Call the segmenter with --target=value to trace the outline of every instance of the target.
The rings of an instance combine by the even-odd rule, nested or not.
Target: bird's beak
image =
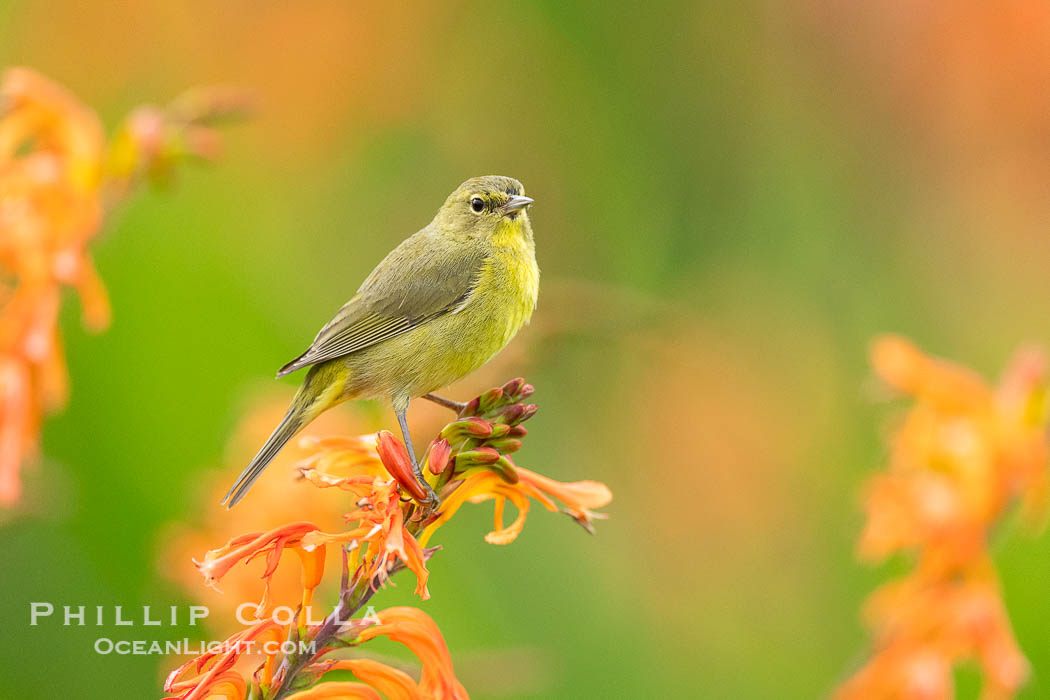
[[[513,213],[523,209],[535,201],[530,197],[517,195],[513,195],[502,208],[504,213]]]

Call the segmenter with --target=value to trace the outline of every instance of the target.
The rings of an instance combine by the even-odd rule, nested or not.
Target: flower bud
[[[502,391],[505,396],[512,397],[516,397],[526,384],[524,379],[519,377],[511,380],[502,386]]]
[[[504,455],[518,451],[522,446],[522,440],[511,437],[507,437],[496,440],[489,440],[486,444],[496,450],[501,454]]]
[[[529,419],[537,412],[538,406],[534,404],[525,404],[517,403],[506,407],[500,413],[502,420],[511,425],[519,423]]]
[[[493,388],[479,396],[479,410],[483,413],[495,408],[503,397],[503,390],[500,388]]]
[[[428,494],[417,480],[412,468],[412,463],[405,446],[402,441],[396,438],[390,431],[382,430],[377,433],[377,452],[386,470],[398,483],[401,487],[417,501],[424,501],[428,499]]]
[[[519,425],[510,426],[510,428],[507,434],[514,437],[522,438],[527,435],[527,429],[519,424]]]
[[[525,408],[523,404],[516,403],[508,406],[501,410],[499,416],[501,420],[508,424],[513,424],[520,421],[520,417],[524,412]]]
[[[450,460],[451,451],[449,441],[440,438],[432,442],[428,458],[428,468],[431,473],[437,475],[442,473],[447,466]]]
[[[469,417],[463,421],[466,432],[474,437],[479,437],[483,438],[491,436],[493,432],[493,426],[481,418],[477,417]]]
[[[503,437],[509,434],[512,427],[504,423],[499,423],[491,425],[492,432],[488,437],[489,440]]]
[[[492,427],[487,421],[475,416],[456,421],[445,426],[440,433],[440,437],[452,443],[457,442],[464,437],[488,438],[492,433]]]
[[[506,482],[512,484],[518,483],[519,477],[516,467],[511,459],[507,456],[501,456],[495,465],[491,469]]]
[[[456,460],[457,468],[469,468],[474,466],[494,464],[499,460],[501,455],[494,449],[490,447],[479,447],[475,449],[461,452],[457,455]]]

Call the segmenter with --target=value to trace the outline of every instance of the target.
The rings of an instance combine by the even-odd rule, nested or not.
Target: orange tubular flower
[[[263,599],[259,607],[259,615],[265,614],[269,608],[269,582],[279,564],[281,555],[286,548],[295,549],[300,556],[303,575],[303,606],[309,605],[313,591],[320,582],[324,567],[324,549],[317,551],[315,546],[307,547],[301,544],[304,535],[318,530],[315,524],[307,522],[299,522],[283,526],[264,533],[250,533],[234,538],[221,548],[207,552],[202,562],[194,562],[205,579],[206,585],[213,587],[233,566],[242,561],[249,561],[262,554],[266,554],[266,567],[262,575],[265,582]]]
[[[322,698],[386,698],[390,700],[465,699],[469,696],[454,674],[450,652],[436,623],[420,610],[403,606],[378,612],[378,624],[370,625],[374,618],[352,619],[398,569],[407,568],[416,576],[416,595],[429,599],[427,559],[437,548],[424,550],[422,544],[465,503],[495,499],[496,529],[485,537],[491,543],[508,544],[520,533],[532,498],[554,512],[564,503],[565,511],[588,530],[600,515],[593,511],[611,502],[610,489],[596,482],[561,483],[515,465],[509,455],[521,448],[526,431],[520,424],[535,413],[536,405],[522,403],[534,390],[519,378],[483,394],[462,407],[457,418],[432,441],[427,457],[429,477],[440,501],[436,508],[412,499],[425,495],[415,479],[404,444],[385,430],[374,437],[301,439],[298,446],[307,453],[296,465],[301,481],[319,488],[352,494],[353,509],[343,517],[350,527],[344,532],[325,532],[312,522],[300,521],[230,539],[223,547],[210,551],[197,566],[212,587],[239,563],[265,557],[262,617],[270,613],[270,582],[280,566],[282,553],[291,549],[300,558],[304,608],[309,604],[324,572],[325,553],[332,544],[341,555],[339,602],[324,621],[303,625],[301,617],[281,626],[266,618],[257,623],[276,638],[310,643],[308,650],[288,650],[267,657],[258,674],[240,684],[232,677],[235,655],[208,654],[175,670],[165,688],[183,700],[209,697],[221,690],[240,700],[249,687],[250,697],[271,700],[310,700]],[[419,678],[371,659],[324,658],[328,653],[365,644],[382,635],[407,646],[421,662]],[[360,682],[326,682],[321,679],[330,670],[350,670]],[[520,512],[513,524],[504,527],[501,516],[508,499]]]
[[[202,559],[202,553],[247,532],[265,532],[306,517],[324,531],[339,531],[346,524],[340,512],[346,508],[346,494],[336,489],[309,488],[296,467],[304,457],[312,458],[321,454],[316,448],[317,438],[303,438],[286,447],[271,465],[272,478],[261,480],[255,487],[252,508],[228,510],[207,507],[202,518],[183,518],[162,533],[158,562],[161,574],[176,583],[198,604],[207,605],[211,611],[212,630],[222,636],[242,629],[235,617],[238,606],[247,601],[258,600],[263,562],[229,569],[215,588],[202,588],[200,570],[184,565],[192,559]],[[215,471],[211,478],[199,484],[197,497],[190,502],[208,506],[218,503],[228,488],[228,472],[243,466],[272,429],[272,423],[287,410],[287,397],[277,392],[271,396],[260,397],[238,424],[228,444],[223,462],[227,469]],[[295,608],[303,599],[303,570],[290,561],[304,554],[300,548],[287,548],[281,563],[268,582],[271,606]],[[363,438],[331,438],[335,442],[348,445],[344,460],[330,465],[326,475],[332,478],[360,472],[386,474],[374,451],[374,435]],[[327,412],[315,426],[318,430],[344,433],[365,428],[368,424],[356,423],[344,410]],[[339,571],[340,553],[329,548],[311,551],[317,567],[321,566],[320,558],[326,556],[325,571]],[[326,599],[323,604],[303,610],[312,619],[325,615],[332,608]]]
[[[108,210],[150,170],[163,163],[168,169],[187,156],[208,157],[211,151],[202,150],[202,130],[217,139],[217,134],[196,122],[226,110],[238,111],[238,101],[225,92],[225,104],[206,91],[196,100],[213,108],[194,113],[177,100],[167,111],[154,109],[156,129],[149,143],[131,118],[108,148],[97,116],[57,84],[26,68],[10,68],[0,78],[0,506],[17,502],[21,492],[20,468],[24,458],[36,450],[41,416],[64,405],[69,390],[57,323],[62,287],[74,287],[80,298],[85,326],[98,332],[109,326],[110,312],[105,290],[95,270],[88,248],[100,231]]]
[[[491,499],[495,499],[495,530],[485,535],[485,540],[492,544],[507,544],[514,541],[523,528],[529,508],[529,497],[536,499],[550,511],[557,512],[559,508],[553,499],[557,499],[567,505],[565,511],[587,530],[593,532],[592,520],[607,517],[592,510],[607,505],[613,498],[607,486],[599,482],[587,481],[564,483],[553,480],[520,467],[515,467],[520,481],[515,484],[508,484],[493,472],[479,471],[468,477],[447,499],[439,517],[426,528],[420,540],[424,547],[438,528],[452,517],[465,502],[476,503]],[[519,515],[511,525],[504,527],[502,516],[507,499],[518,509]]]
[[[355,659],[329,660],[322,663],[318,673],[322,674],[332,670],[349,670],[358,678],[381,692],[389,700],[423,700],[423,696],[415,680],[408,674],[403,671],[371,659],[363,658]]]
[[[905,339],[886,336],[873,345],[872,358],[877,373],[892,388],[911,395],[916,401],[892,436],[889,470],[871,480],[866,499],[867,522],[859,543],[859,553],[866,559],[881,559],[902,550],[916,554],[916,569],[899,581],[883,585],[868,601],[865,617],[875,636],[872,658],[836,692],[837,698],[904,697],[950,697],[953,667],[962,661],[976,660],[984,675],[984,697],[1012,698],[1027,677],[1027,664],[1013,636],[988,548],[990,532],[1014,502],[1020,502],[1033,522],[1043,522],[1047,498],[1047,367],[1041,353],[1019,352],[996,390],[966,369],[926,356]]]
[[[299,692],[289,696],[289,700],[383,700],[381,695],[374,689],[364,684],[353,682],[329,682],[304,691]]]
[[[239,659],[246,654],[250,642],[280,642],[282,629],[272,620],[263,620],[225,640],[221,651],[210,651],[180,666],[170,673],[164,685],[164,692],[177,694],[168,696],[163,700],[203,700],[207,698],[224,697],[228,700],[242,700],[246,697],[247,683],[243,675],[233,670]],[[272,672],[273,656],[264,661],[265,682],[269,683],[269,676]]]
[[[396,482],[383,480],[377,477],[368,477],[368,483],[363,484],[352,481],[352,477],[343,480],[342,487],[356,487],[363,497],[359,502],[359,508],[345,515],[347,521],[360,523],[357,527],[343,533],[332,534],[315,531],[303,536],[302,546],[306,551],[332,543],[346,544],[353,553],[354,563],[360,561],[364,577],[382,583],[386,581],[388,569],[397,561],[404,563],[417,577],[416,594],[425,600],[431,597],[426,587],[429,573],[425,567],[423,550],[416,538],[406,530],[400,497]]]
[[[389,431],[384,430],[377,433],[377,451],[384,465],[400,486],[418,501],[426,500],[427,494],[414,475],[409,455],[404,443],[394,437]]]
[[[311,482],[320,487],[340,485],[339,480],[344,477],[377,476],[386,476],[387,472],[377,452],[377,435],[363,435],[363,436],[319,438],[305,436],[298,441],[298,448],[308,451],[308,456],[299,461],[297,467],[304,478],[316,477]]]
[[[3,403],[0,407],[0,504],[17,502],[21,491],[19,468],[23,455],[35,449],[42,412],[59,408],[66,400],[66,377],[56,328],[61,286],[71,285],[81,292],[86,321],[96,329],[108,325],[108,305],[85,247],[100,229],[103,214],[98,192],[104,143],[99,119],[59,86],[27,69],[10,69],[0,81],[0,304],[0,371],[4,376]],[[4,277],[14,280],[15,287],[8,287]]]
[[[379,624],[365,629],[358,637],[363,643],[378,636],[385,636],[406,646],[419,658],[423,665],[419,688],[424,698],[453,699],[468,698],[467,692],[456,679],[453,671],[451,656],[439,629],[432,619],[420,610],[407,607],[394,607],[378,613]]]

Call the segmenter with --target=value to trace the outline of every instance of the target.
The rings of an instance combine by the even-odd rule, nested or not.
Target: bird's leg
[[[453,400],[444,398],[431,393],[428,393],[421,397],[451,410],[459,414],[466,406],[466,402],[460,402]]]
[[[412,444],[406,417],[406,410],[396,412],[403,436],[404,442],[411,460],[414,476],[428,494],[427,504],[436,509],[439,503],[438,496],[430,485],[425,479],[417,460],[415,451]]]

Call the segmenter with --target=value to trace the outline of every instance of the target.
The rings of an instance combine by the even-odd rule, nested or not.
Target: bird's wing
[[[445,314],[453,312],[468,301],[480,277],[486,258],[482,251],[442,245],[421,232],[402,243],[375,268],[352,299],[344,305],[330,322],[323,327],[311,345],[304,353],[281,368],[277,376],[283,376],[298,369],[352,353],[408,331]]]

